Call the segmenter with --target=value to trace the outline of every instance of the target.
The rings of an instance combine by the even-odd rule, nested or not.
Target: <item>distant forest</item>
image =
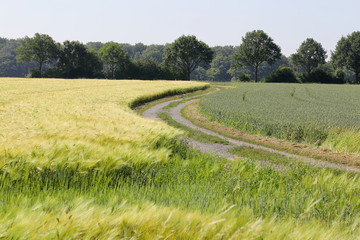
[[[166,68],[164,61],[165,49],[172,44],[160,45],[146,45],[139,43],[133,45],[125,43],[121,44],[121,46],[128,60],[126,72],[114,78],[141,79],[182,79],[182,73]],[[194,80],[209,81],[249,81],[254,79],[254,72],[248,67],[235,68],[233,65],[234,56],[240,47],[232,46],[216,46],[211,48],[213,53],[211,62],[199,64],[196,66],[195,70],[191,71],[190,79]],[[23,39],[12,39],[0,38],[0,77],[38,77],[36,72],[37,66],[36,62],[28,61],[19,61],[17,48],[22,45]],[[280,69],[284,70],[291,69],[297,77],[304,73],[306,70],[297,67],[291,60],[291,56],[287,57],[281,54],[271,65],[266,62],[260,65],[257,78],[264,80],[268,76],[276,70]],[[59,58],[44,64],[44,73],[42,77],[86,78],[111,78],[102,73],[100,65],[99,71],[90,75],[60,74],[52,69],[59,65]],[[90,42],[83,44],[76,41],[67,41],[63,43],[65,47],[77,49],[84,47],[95,58],[100,58],[100,52],[106,43],[98,42]],[[335,70],[331,63],[324,63],[319,67],[325,72],[332,74]],[[354,75],[349,71],[343,71],[343,83],[347,82],[351,83]],[[84,65],[93,64],[95,69],[97,62],[102,63],[96,59],[89,63],[84,62]],[[90,57],[86,56],[84,61],[88,61]]]

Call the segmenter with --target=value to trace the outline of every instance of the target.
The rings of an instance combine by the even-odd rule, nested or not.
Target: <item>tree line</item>
[[[66,41],[62,43],[55,42],[49,35],[36,33],[33,38],[27,37],[16,40],[0,38],[0,76],[9,77],[24,77],[82,78],[133,79],[176,79],[218,81],[312,82],[329,83],[360,83],[360,32],[354,32],[347,36],[341,38],[338,42],[335,50],[331,52],[330,61],[326,62],[327,53],[320,43],[311,38],[304,40],[295,53],[287,57],[282,55],[280,47],[263,30],[257,30],[247,33],[242,39],[242,43],[238,46],[221,46],[211,47],[194,36],[181,36],[172,43],[164,45],[146,45],[139,43],[134,45],[111,42],[104,43],[98,42],[91,42],[84,44],[77,41]]]

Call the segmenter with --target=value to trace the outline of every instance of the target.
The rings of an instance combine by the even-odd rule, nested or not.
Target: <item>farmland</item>
[[[114,167],[123,165],[130,161],[158,161],[165,160],[170,153],[166,148],[156,147],[168,142],[180,133],[174,129],[166,128],[162,124],[154,123],[133,114],[128,106],[134,102],[138,102],[147,97],[176,88],[182,88],[183,82],[154,82],[120,81],[122,82],[90,80],[66,80],[62,81],[52,80],[1,79],[0,88],[0,116],[2,128],[0,138],[0,155],[5,156],[15,156],[37,167],[56,167],[56,165],[67,165],[87,168],[97,165],[104,167],[108,165]],[[205,84],[189,83],[189,87],[201,87]],[[9,165],[5,160],[3,164]],[[127,91],[128,87],[132,91]]]
[[[360,123],[359,119],[360,115],[360,86],[336,85],[318,85],[314,84],[310,85],[290,84],[240,84],[235,88],[213,94],[203,98],[200,104],[200,108],[201,112],[211,119],[215,120],[237,129],[251,133],[264,135],[292,141],[313,144],[326,147],[338,151],[353,152],[357,153],[360,152],[359,144],[360,138]]]
[[[9,239],[229,239],[357,239],[360,234],[360,179],[358,174],[326,169],[312,168],[295,162],[289,168],[279,171],[256,164],[249,159],[254,155],[261,159],[266,158],[267,154],[236,149],[244,156],[232,162],[215,156],[203,154],[187,148],[180,141],[183,132],[162,123],[145,119],[136,114],[130,107],[161,96],[202,88],[206,84],[193,82],[80,80],[30,79],[0,79],[0,238]],[[270,161],[289,161],[272,154]]]

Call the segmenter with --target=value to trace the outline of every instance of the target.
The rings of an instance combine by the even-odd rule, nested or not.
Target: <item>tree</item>
[[[209,64],[212,60],[214,52],[208,45],[201,41],[197,40],[195,36],[181,36],[171,44],[165,49],[165,54],[164,59],[166,64],[171,65],[178,69],[182,71],[186,80],[190,80],[190,74],[201,64]]]
[[[360,84],[360,32],[358,31],[354,32],[346,37],[342,37],[338,42],[335,50],[332,54],[332,60],[335,65],[339,67],[344,67],[354,72],[355,74],[355,83]]]
[[[287,57],[283,55],[282,55],[280,59],[278,59],[273,63],[270,65],[266,63],[261,65],[259,68],[259,73],[258,78],[260,79],[264,78],[271,73],[276,70],[280,67],[291,67],[291,66]]]
[[[134,76],[137,79],[150,80],[159,79],[162,77],[161,74],[161,70],[160,63],[154,60],[149,58],[144,58],[146,59],[142,59],[134,61],[134,63],[136,67],[136,72]]]
[[[99,53],[102,61],[104,65],[103,67],[103,71],[106,78],[114,79],[122,77],[124,77],[124,74],[130,62],[128,54],[125,52],[120,44],[113,42],[107,42],[99,51]]]
[[[92,78],[99,77],[102,67],[101,63],[97,55],[93,52],[87,49],[85,45],[77,41],[65,41],[62,46],[60,51],[58,63],[58,70],[61,77],[68,78]]]
[[[273,42],[273,39],[268,36],[264,31],[260,30],[256,30],[251,32],[246,33],[245,37],[242,38],[242,44],[238,48],[237,52],[234,54],[233,63],[233,67],[236,68],[249,67],[253,70],[255,74],[255,79],[258,83],[258,74],[259,68],[262,64],[266,62],[271,65],[277,60],[281,58],[281,51],[280,47]]]
[[[19,46],[16,50],[18,57],[19,62],[38,62],[39,68],[38,66],[40,77],[42,76],[42,71],[44,64],[48,63],[55,59],[58,52],[58,46],[55,42],[49,35],[36,33],[33,38],[25,37],[22,42],[21,46]]]
[[[141,59],[151,59],[160,63],[163,61],[164,49],[164,45],[149,45],[143,52],[142,50]]]
[[[213,48],[215,53],[215,56],[211,63],[211,67],[207,72],[208,78],[214,81],[230,81],[231,79],[231,75],[229,71],[230,67],[231,69],[231,64],[232,56],[235,52],[236,49],[232,46],[225,46],[223,47],[217,46]]]
[[[23,77],[27,74],[28,74],[30,69],[36,67],[35,63],[28,62],[20,63],[16,60],[16,54],[15,49],[21,45],[21,40],[8,39],[4,38],[0,38],[0,77]]]
[[[103,48],[104,43],[100,42],[89,42],[85,44],[88,49],[91,49],[95,51],[99,51],[101,48],[102,46]]]
[[[316,42],[315,40],[311,38],[307,38],[300,46],[296,53],[292,54],[290,58],[293,64],[300,67],[304,68],[308,75],[321,64],[325,64],[326,60],[327,54],[325,50],[322,46],[321,43]]]
[[[130,61],[138,60],[140,59],[143,52],[144,51],[146,50],[147,46],[142,43],[136,43],[135,45],[125,44],[121,44],[124,51],[128,53],[129,57],[132,60]]]

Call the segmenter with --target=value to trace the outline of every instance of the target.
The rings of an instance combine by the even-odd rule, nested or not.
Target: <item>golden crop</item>
[[[0,79],[0,155],[6,154],[6,160],[16,156],[31,162],[40,167],[59,164],[83,164],[88,167],[93,166],[100,161],[105,161],[113,167],[122,164],[127,161],[160,161],[166,159],[170,150],[166,148],[156,149],[152,146],[162,139],[169,139],[178,135],[179,131],[169,127],[164,124],[145,119],[137,115],[129,108],[129,104],[139,97],[157,94],[172,89],[204,86],[203,83],[174,81],[143,81],[131,80],[121,81],[99,80],[70,80],[48,79],[7,79]]]

